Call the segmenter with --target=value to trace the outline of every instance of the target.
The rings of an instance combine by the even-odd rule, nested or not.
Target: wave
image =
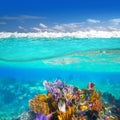
[[[49,32],[45,31],[47,32],[31,33],[33,32],[26,33],[10,32],[0,32],[0,38],[19,38],[23,37],[34,38],[54,38],[63,37],[67,37],[82,38],[120,38],[120,31],[99,31],[91,30],[89,31],[82,31],[72,32],[68,32],[62,33],[64,32]]]
[[[93,56],[100,55],[104,55],[108,56],[109,55],[114,55],[112,54],[117,55],[119,55],[120,53],[120,48],[115,48],[113,49],[103,49],[89,50],[85,50],[77,51],[66,53],[56,55],[52,56],[40,57],[35,58],[23,59],[14,59],[4,58],[0,57],[0,61],[7,62],[34,62],[39,61],[52,60],[57,59],[61,59],[63,60],[58,62],[62,62],[66,60],[68,61],[66,62],[76,62],[77,60],[77,63],[79,59],[75,58],[71,58],[77,56],[84,56],[82,55],[91,57]]]

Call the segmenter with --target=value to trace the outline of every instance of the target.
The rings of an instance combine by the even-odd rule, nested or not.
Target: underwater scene
[[[79,38],[71,37],[47,38],[17,37],[12,37],[8,38],[0,38],[0,104],[0,120],[120,120],[120,38]]]

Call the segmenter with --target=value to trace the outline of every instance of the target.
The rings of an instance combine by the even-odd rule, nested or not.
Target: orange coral
[[[78,118],[76,117],[72,117],[72,120],[87,120],[87,118],[83,116],[83,117]]]
[[[92,110],[94,110],[98,111],[102,110],[103,106],[102,102],[100,101],[102,100],[97,100],[93,102],[92,105]]]
[[[98,111],[102,110],[103,106],[101,99],[101,93],[100,95],[97,91],[93,90],[95,91],[92,91],[90,98],[90,102],[92,102],[92,110],[94,110]]]
[[[87,120],[86,117],[82,117],[77,120]]]
[[[58,119],[61,120],[72,120],[72,117],[74,113],[74,108],[72,107],[68,107],[68,108],[66,112],[61,112],[57,110],[58,115]]]
[[[50,112],[49,106],[48,105],[46,96],[41,94],[42,95],[38,95],[34,97],[34,98],[29,101],[30,106],[32,110],[36,113],[38,113],[49,114]]]

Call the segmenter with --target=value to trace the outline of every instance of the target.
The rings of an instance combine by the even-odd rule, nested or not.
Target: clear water
[[[53,81],[57,78],[60,78],[68,84],[72,84],[81,88],[87,87],[88,82],[96,82],[96,88],[103,92],[107,92],[113,94],[116,98],[120,98],[120,38],[71,38],[65,37],[63,38],[10,38],[0,39],[0,101],[1,105],[0,110],[0,115],[2,119],[6,116],[7,119],[12,119],[10,118],[16,116],[25,110],[29,108],[28,103],[29,99],[33,98],[37,94],[41,93],[45,93],[46,91],[42,84],[43,80]]]

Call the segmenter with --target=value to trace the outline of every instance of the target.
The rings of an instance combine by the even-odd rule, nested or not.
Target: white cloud
[[[70,28],[76,28],[78,23],[70,23],[66,24],[61,24],[65,27]]]
[[[47,29],[48,27],[42,23],[41,24],[40,22],[39,27],[35,27],[29,28],[33,31],[38,32],[42,32],[47,31]]]
[[[23,28],[25,27],[19,26],[18,27],[19,29],[25,31],[23,32],[27,32],[27,29]]]
[[[26,32],[31,32],[29,31],[36,32],[58,32],[67,33],[67,32],[69,33],[81,31],[89,31],[93,30],[98,31],[120,31],[120,18],[116,18],[118,19],[110,19],[106,21],[102,21],[102,23],[100,20],[92,19],[88,19],[84,21],[76,23],[74,22],[70,23],[58,24],[53,24],[52,26],[48,26],[45,24],[41,23],[37,26],[39,27],[32,26],[34,27],[30,28],[25,29],[24,27],[20,26],[18,26],[18,27],[20,31],[22,30]],[[25,19],[40,19],[40,17],[35,16],[31,16],[23,15],[25,16],[13,17],[4,17],[4,19],[14,20],[17,19],[15,20],[22,19],[20,20]],[[0,25],[5,24],[7,23],[4,22],[0,22]],[[99,24],[94,24],[96,23],[101,23]],[[0,18],[1,20],[1,16]]]
[[[4,25],[8,23],[5,22],[0,22],[0,25]]]
[[[48,27],[44,24],[40,23],[39,26],[44,29],[46,29]]]
[[[111,19],[108,21],[114,25],[119,25],[120,23],[120,18],[114,18],[116,19]]]
[[[20,16],[21,18],[26,19],[44,19],[46,17],[36,16],[24,15]]]
[[[109,26],[108,25],[107,30],[112,31],[120,31],[120,29],[113,26]]]
[[[76,29],[80,27],[80,26],[84,24],[82,23],[69,23],[67,24],[63,24],[63,26],[69,29]]]
[[[24,29],[24,27],[20,26],[17,27],[20,29]]]
[[[33,30],[35,32],[41,32],[41,29],[36,27],[32,27],[31,30]]]
[[[55,30],[63,32],[65,32],[65,27],[61,25],[56,25],[54,26],[53,26],[52,30],[54,31]]]
[[[100,20],[92,19],[87,19],[86,21],[90,23],[100,23]]]
[[[81,27],[82,25],[83,27],[83,22],[81,23],[74,23],[62,24],[58,24],[52,27],[52,30],[55,31],[56,30],[62,32],[69,32],[78,31]]]
[[[92,25],[87,24],[86,26],[86,22],[78,23],[72,23],[64,24],[56,25],[51,28],[52,30],[50,31],[56,32],[54,31],[61,32],[70,32],[85,31],[89,31],[93,30],[100,31],[120,31],[120,30],[119,26],[116,27],[109,24],[108,20],[105,24],[102,24],[102,23],[98,25],[95,25],[97,24],[90,26]]]
[[[37,16],[23,15],[19,16],[1,16],[0,19],[3,20],[24,20],[29,19],[33,20],[34,19],[44,19],[46,17]]]
[[[0,17],[0,19],[7,20],[14,20],[18,19],[18,17],[12,16],[4,16]]]

